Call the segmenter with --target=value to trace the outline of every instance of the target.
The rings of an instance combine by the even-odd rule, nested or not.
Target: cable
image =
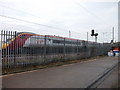
[[[50,28],[57,29],[68,31],[69,30],[64,29],[51,26],[41,24],[29,21],[16,18],[4,15],[0,15],[2,17],[13,19],[25,22],[34,24],[46,27]],[[84,34],[82,33],[76,32],[75,31],[71,31],[71,32],[75,32],[76,33],[79,34]],[[58,31],[59,30],[57,30],[57,31]]]
[[[20,12],[25,13],[30,15],[41,19],[41,17],[39,17],[30,13],[23,11],[13,8],[5,6],[0,3],[2,5],[0,6],[8,9],[13,10]]]
[[[3,4],[0,3],[2,5],[2,7],[8,8],[6,8],[11,10],[19,11],[24,13],[26,13],[32,16],[42,19],[39,17],[30,13],[25,12],[20,10],[14,9],[15,8],[8,7],[3,5]],[[39,24],[39,25],[45,26],[50,28],[61,29],[63,30],[62,28],[57,28],[52,26],[44,25],[43,24]],[[90,12],[89,10],[86,9],[85,7],[83,7],[82,5],[79,5],[83,8],[88,12],[91,14],[96,16],[95,14]],[[37,24],[38,25],[38,23],[30,22],[30,21],[27,21],[28,23]],[[12,17],[13,18],[9,17],[9,18],[11,18],[11,19],[16,19],[17,21],[18,19]],[[75,33],[77,33],[77,34],[82,34],[82,33],[75,32]],[[21,20],[19,19],[21,21],[23,21],[26,22],[26,20]],[[77,2],[74,1],[75,3],[78,4]],[[8,15],[7,18],[8,18]],[[74,31],[71,31],[74,32]],[[64,30],[66,30],[64,29]],[[67,30],[68,31],[68,30]]]
[[[23,12],[23,13],[26,13],[30,15],[41,19],[40,17],[37,16],[27,12],[24,12],[24,11],[18,10],[10,7],[11,7],[5,6],[3,4],[0,3],[2,7],[8,8],[6,9],[15,10],[15,11]],[[79,32],[71,31],[77,33],[77,34],[83,34],[83,33],[79,33]],[[56,29],[62,29],[63,30],[62,28],[56,28]],[[36,24],[34,23],[34,24]],[[1,2],[1,1],[0,1]],[[12,18],[13,19],[13,18]],[[17,19],[18,20],[18,19]],[[22,21],[23,21],[23,20]],[[24,20],[25,21],[25,20]],[[28,21],[27,21],[28,22]],[[30,22],[29,22],[30,23]],[[48,26],[47,26],[48,27]],[[52,27],[53,28],[53,27]],[[65,30],[65,29],[64,29]],[[67,30],[68,31],[68,30]]]
[[[72,0],[73,3],[82,8],[87,12],[92,15],[94,16],[98,19],[99,19],[101,18],[97,16],[97,15],[90,11],[79,3],[74,0]]]
[[[24,26],[24,25],[14,25],[14,24],[10,24],[10,26],[7,25],[9,27],[9,30],[10,28],[13,27],[13,25],[14,25],[14,28],[13,29],[17,30],[17,31],[23,31],[24,32],[24,28],[25,30],[30,30],[31,31],[31,30],[34,30],[35,33],[36,31],[40,30],[39,34],[41,34],[41,35],[46,35],[47,34],[47,35],[55,35],[55,36],[69,37],[67,35],[68,32],[67,31],[64,31],[64,32],[63,31],[62,32],[60,30],[57,30],[56,32],[55,31],[53,31],[52,30],[49,32],[49,29],[40,29],[40,28],[36,28],[34,29],[33,27],[30,27],[30,26]],[[72,36],[71,39],[72,37],[77,37],[74,35]],[[45,32],[46,34],[43,33]],[[42,33],[40,33],[41,31]],[[63,33],[65,33],[63,34]],[[65,34],[66,34],[66,35]],[[78,36],[78,35],[77,35]],[[79,38],[80,38],[80,37]]]
[[[46,27],[55,29],[66,30],[62,28],[52,27],[54,26],[45,25],[33,22],[29,21],[16,18],[4,15],[0,15],[2,17],[8,18],[16,20],[25,22],[34,24]]]
[[[74,0],[72,0],[73,3],[82,8],[87,12],[92,15],[96,17],[96,19],[98,19],[102,24],[103,22],[103,20],[105,24],[109,25],[111,24],[107,23],[109,22],[104,20],[103,19],[92,12],[90,11],[85,7],[76,1]]]
[[[39,24],[39,23],[31,22],[32,21],[22,20],[22,19],[14,18],[14,17],[9,17],[9,16],[2,15],[2,17],[11,18],[11,19],[15,19],[15,20],[23,21],[23,22],[32,23],[32,24],[41,25],[41,26],[49,27],[49,28],[54,28],[54,29],[61,29],[61,30],[66,30],[66,29],[63,29],[63,28],[57,28],[57,27],[49,26],[49,25],[43,25],[43,24]],[[76,5],[78,5],[87,11],[89,14],[94,15],[96,18],[100,18],[93,13],[91,12],[86,8],[80,4],[75,1],[72,0]],[[11,8],[10,7],[6,7],[6,6],[1,5],[6,8],[11,9],[11,10],[16,10],[17,11],[17,9]],[[38,18],[41,18],[37,16],[30,13],[28,13],[30,15]],[[19,11],[24,13],[27,13],[27,12],[24,12],[24,11],[18,10]],[[78,33],[79,32],[71,31],[77,33],[77,34],[82,34],[82,33]],[[67,31],[69,31],[67,30]],[[1,15],[0,15],[1,16]],[[57,30],[58,31],[58,30]]]
[[[13,19],[25,22],[35,24],[47,27],[52,28],[58,29],[62,29],[63,28],[59,28],[47,25],[40,24],[33,22],[20,19],[18,19],[16,18],[3,15],[0,15],[0,16]],[[5,8],[17,11],[24,13],[26,13],[30,15],[41,19],[41,18],[37,16],[30,13],[19,10],[9,7],[5,6],[4,5],[0,3],[2,7],[6,7]],[[0,0],[0,2],[1,2],[1,1]]]
[[[0,6],[5,8],[19,12],[25,13],[37,18],[42,19],[42,18],[31,13],[30,13],[20,10],[6,6],[4,6],[4,5],[0,3],[1,5]]]

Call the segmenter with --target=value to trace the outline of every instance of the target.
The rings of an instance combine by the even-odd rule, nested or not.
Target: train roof
[[[70,38],[58,36],[49,35],[45,35],[45,36],[54,38],[58,38],[71,40],[76,40],[83,41],[85,40],[82,40]]]
[[[17,34],[29,33],[30,34],[34,34],[36,33],[26,32],[17,32]]]
[[[58,38],[65,39],[63,38],[70,40],[74,40],[85,41],[83,40],[82,40],[70,38],[58,36],[53,35],[55,36],[51,35],[41,35],[39,36],[44,36],[54,38]],[[26,33],[30,34],[34,34],[37,35],[39,34],[28,32],[17,32],[17,35]]]
[[[75,40],[82,41],[86,41],[84,40],[76,39],[65,37],[57,36],[53,35],[55,36],[51,35],[41,35],[39,36],[44,36],[54,38],[58,38],[70,40]],[[29,33],[27,34],[32,34],[39,35],[39,34],[28,32],[18,32],[17,35],[20,34]],[[95,43],[96,42],[90,41],[87,42]]]

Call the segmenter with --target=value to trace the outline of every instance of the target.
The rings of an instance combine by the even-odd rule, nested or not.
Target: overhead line
[[[57,29],[66,30],[64,29],[55,27],[47,25],[45,25],[33,22],[29,21],[16,18],[4,15],[0,15],[2,17],[8,18],[16,20],[25,22],[34,24],[46,27],[51,28]]]
[[[97,16],[97,15],[90,11],[85,7],[79,3],[74,0],[71,1],[75,3],[73,4],[75,4],[80,7],[82,8],[90,14],[93,15],[98,19],[99,19],[101,18]]]
[[[52,27],[54,26],[45,25],[33,22],[29,21],[16,18],[4,15],[0,15],[0,16],[8,18],[17,20],[25,22],[34,24],[43,26],[51,28],[64,30],[69,31],[67,30],[62,28]],[[29,14],[30,15],[41,19],[42,18],[35,15],[24,11],[18,10],[14,8],[8,7],[4,5],[1,3],[0,3],[2,7],[6,7],[5,8],[13,10],[18,11]],[[80,32],[71,31],[78,34],[84,34],[82,33],[78,33]]]
[[[103,19],[92,12],[82,5],[76,1],[74,0],[72,0],[73,3],[82,8],[90,14],[96,17],[96,19],[100,20],[103,24],[103,22],[102,19],[103,21]],[[106,23],[108,25],[110,24],[104,20],[104,23]]]
[[[8,18],[16,20],[25,22],[34,24],[46,27],[56,29],[64,30],[69,31],[67,30],[62,28],[52,27],[54,26],[45,25],[33,22],[29,21],[16,18],[4,15],[0,15],[2,17]],[[83,34],[78,32],[73,31],[71,31],[76,33],[79,34]]]
[[[34,17],[42,19],[42,18],[33,14],[20,10],[6,6],[0,3],[2,7],[12,10],[18,11],[24,13],[28,14]]]

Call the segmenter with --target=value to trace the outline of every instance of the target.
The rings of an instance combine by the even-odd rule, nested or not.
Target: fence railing
[[[48,36],[39,35],[31,33],[19,33],[15,31],[6,31],[2,30],[0,35],[1,41],[0,47],[1,46],[0,52],[1,54],[1,58],[3,71],[6,69],[10,69],[13,68],[30,66],[44,64],[52,62],[63,61],[68,60],[79,59],[83,58],[96,56],[106,54],[107,52],[111,47],[110,45],[106,45],[93,43],[90,43],[86,41],[74,40],[61,37],[50,36],[46,35]]]

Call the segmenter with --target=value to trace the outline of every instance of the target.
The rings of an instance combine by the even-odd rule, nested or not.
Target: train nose
[[[2,50],[3,49],[7,48],[8,44],[6,43],[5,42],[2,46]]]

